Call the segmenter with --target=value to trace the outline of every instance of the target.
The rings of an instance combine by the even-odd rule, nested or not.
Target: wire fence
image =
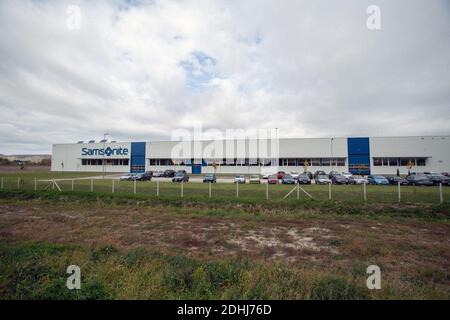
[[[169,180],[165,181],[156,180],[148,181],[121,181],[117,179],[91,179],[87,178],[61,179],[54,180],[15,176],[0,177],[0,189],[9,190],[52,190],[68,192],[88,192],[135,195],[154,197],[191,198],[202,198],[243,199],[273,201],[282,201],[295,199],[302,200],[314,199],[323,201],[328,200],[359,202],[375,202],[384,203],[407,202],[442,203],[450,198],[450,187],[441,185],[432,187],[391,185],[386,186],[370,185],[284,185],[280,184],[270,185],[266,183],[258,184],[205,183],[174,183]]]

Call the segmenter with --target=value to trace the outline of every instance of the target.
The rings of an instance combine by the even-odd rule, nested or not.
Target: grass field
[[[448,239],[449,231],[450,201],[440,204],[436,188],[404,188],[403,203],[396,203],[396,188],[368,186],[368,202],[363,202],[360,186],[333,186],[333,200],[329,202],[327,186],[306,186],[316,200],[308,200],[305,196],[282,199],[291,186],[271,186],[269,201],[265,200],[265,186],[240,185],[240,197],[236,199],[234,185],[213,185],[213,198],[208,198],[208,185],[189,183],[184,185],[184,198],[180,197],[180,184],[161,183],[160,196],[156,197],[155,182],[137,183],[137,193],[133,195],[133,182],[116,182],[116,192],[111,194],[111,180],[95,180],[94,192],[90,192],[90,181],[76,181],[75,191],[70,191],[70,185],[60,184],[63,190],[32,190],[34,175],[29,173],[21,190],[15,190],[13,183],[0,192],[0,298],[7,299],[311,299],[450,299],[450,245]],[[82,273],[82,290],[70,291],[65,286],[67,265],[79,265]],[[382,269],[382,290],[369,290],[366,286],[366,267],[375,264]],[[11,181],[18,176],[10,175]]]
[[[95,193],[112,193],[112,179],[78,179],[85,177],[98,176],[102,173],[85,173],[76,175],[69,173],[40,173],[25,173],[20,176],[16,174],[3,174],[3,189],[18,189],[33,190],[35,186],[35,179],[37,179],[36,188],[41,191],[48,186],[49,182],[38,180],[51,179],[67,179],[74,178],[74,181],[68,180],[57,182],[62,191],[72,191],[73,182],[73,191],[82,192],[91,192],[91,183]],[[209,184],[195,183],[184,183],[182,188],[180,183],[167,182],[159,182],[159,196],[169,198],[181,198],[179,197],[204,199],[209,198]],[[423,187],[401,186],[401,202],[417,202],[440,203],[440,192],[438,187]],[[331,199],[339,201],[364,202],[363,185],[331,185]],[[371,202],[393,203],[398,202],[398,191],[397,186],[375,186],[369,185],[366,190],[366,201]],[[243,201],[266,201],[266,184],[252,185],[247,184],[238,186],[239,199]],[[212,184],[211,191],[211,197],[215,199],[237,199],[236,185],[232,184]],[[268,193],[269,201],[284,201],[283,199],[292,189],[293,185],[269,185]],[[136,182],[136,195],[152,197],[156,197],[158,185],[156,181]],[[309,185],[301,187],[316,200],[329,200],[329,190],[327,185]],[[134,194],[134,182],[114,180],[114,192],[119,195]],[[450,187],[442,187],[444,201],[450,201]],[[309,200],[309,197],[301,190],[298,195],[298,200]],[[293,192],[287,200],[297,200],[297,193]]]

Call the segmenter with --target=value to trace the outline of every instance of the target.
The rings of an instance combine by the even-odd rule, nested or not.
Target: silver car
[[[351,184],[368,184],[368,180],[362,176],[358,175],[353,175],[348,179],[348,183]]]
[[[331,182],[331,181],[328,177],[327,175],[321,175],[319,174],[315,179],[316,184],[330,184]]]
[[[244,184],[246,183],[246,179],[244,175],[236,175],[234,179],[234,183]]]

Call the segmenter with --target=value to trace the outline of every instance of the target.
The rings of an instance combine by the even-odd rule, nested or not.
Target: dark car
[[[296,182],[296,181],[293,176],[289,174],[285,174],[281,180],[281,183],[284,184],[295,184]]]
[[[203,178],[203,183],[216,183],[216,176],[213,174],[206,174]]]
[[[307,172],[303,172],[308,175],[308,177],[312,180],[314,177],[313,173],[309,171],[305,171]]]
[[[336,174],[331,177],[332,184],[347,184],[347,178],[341,174]]]
[[[383,176],[377,175],[369,175],[368,178],[368,183],[372,185],[389,185],[389,181]]]
[[[174,176],[180,173],[187,174],[187,171],[185,170],[180,170],[176,171],[176,172]]]
[[[276,173],[278,179],[282,179],[285,175],[285,172],[283,171],[278,171],[277,174]]]
[[[189,180],[189,175],[188,177],[187,173],[179,172],[178,171],[172,179],[172,182],[188,182]]]
[[[174,170],[168,169],[163,172],[163,177],[174,177],[176,172]]]
[[[139,173],[133,177],[133,180],[140,181],[151,181],[152,177],[152,174],[147,172],[145,173]]]
[[[320,174],[320,176],[323,175],[327,176],[328,175],[324,172],[326,171],[316,171],[314,174],[314,179],[316,179]]]
[[[427,177],[432,181],[434,185],[440,185],[438,184],[446,185],[450,185],[450,178],[443,175],[443,174],[434,173],[432,174],[428,174]]]
[[[424,175],[411,175],[410,177],[409,175],[406,179],[410,185],[419,186],[431,186],[433,185],[433,181],[426,176]]]
[[[328,175],[331,180],[335,175],[339,175],[339,172],[335,171],[330,171],[329,175]]]
[[[400,182],[400,185],[407,185],[409,184],[407,180],[399,176],[388,176],[387,179],[391,185],[398,185]]]
[[[303,173],[298,176],[297,180],[299,184],[311,184],[311,179],[307,173]]]

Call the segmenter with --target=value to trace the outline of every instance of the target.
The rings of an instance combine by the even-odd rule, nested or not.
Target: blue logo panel
[[[369,138],[365,137],[359,138],[347,138],[348,148],[348,161],[349,169],[350,173],[355,174],[370,175],[370,147]]]
[[[145,168],[146,144],[145,142],[132,142],[131,145],[131,167],[130,169],[131,173],[140,173],[145,172]]]

